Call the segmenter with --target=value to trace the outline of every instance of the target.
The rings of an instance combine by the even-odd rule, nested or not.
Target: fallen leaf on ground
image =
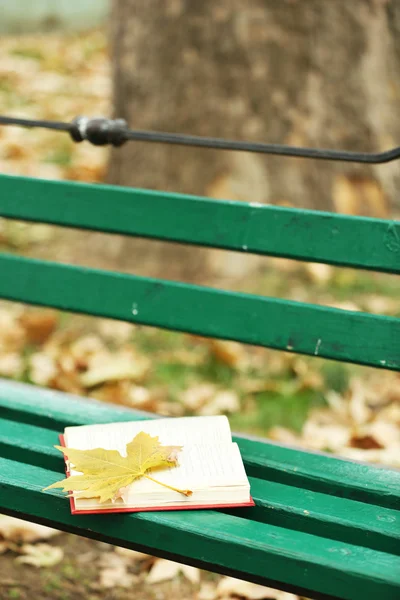
[[[51,310],[34,310],[32,311],[27,311],[22,314],[20,318],[20,322],[25,331],[26,335],[27,341],[34,344],[38,344],[42,343],[48,339],[55,329],[58,323],[58,317],[56,312]]]
[[[372,313],[384,315],[393,315],[397,313],[399,308],[399,304],[398,299],[384,296],[374,295],[369,295],[363,299],[363,303],[367,311]]]
[[[99,587],[108,589],[116,587],[130,588],[139,579],[135,575],[128,573],[128,564],[125,557],[119,556],[113,552],[108,552],[101,557],[100,564],[101,569],[100,572],[100,576]]]
[[[213,339],[209,339],[208,342],[213,353],[218,360],[231,367],[241,369],[247,364],[247,356],[243,346],[239,343],[231,341]]]
[[[130,379],[138,382],[142,380],[148,371],[150,364],[147,358],[135,355],[129,351],[122,351],[114,354],[106,353],[99,355],[94,355],[90,360],[89,369],[82,375],[80,379],[83,386],[89,388],[108,381]]]
[[[153,558],[151,556],[145,553],[140,552],[133,550],[117,546],[114,551],[119,555],[125,558],[126,560],[136,562],[146,561]]]
[[[18,321],[19,316],[18,312],[14,311],[0,310],[0,351],[5,352],[16,351],[21,350],[25,343],[25,332],[24,330]]]
[[[24,368],[24,362],[22,357],[18,353],[12,352],[14,353],[8,353],[0,354],[0,376],[5,377],[15,378],[19,378],[23,374]]]
[[[172,579],[176,577],[180,572],[190,581],[194,584],[198,584],[200,580],[200,570],[194,567],[163,559],[158,559],[154,564],[149,573],[145,582],[153,584]]]
[[[358,433],[353,435],[348,443],[351,447],[369,450],[372,449],[382,449],[383,447],[374,437],[368,434],[362,434]]]
[[[150,410],[155,407],[155,399],[150,390],[142,386],[138,386],[132,384],[129,389],[126,400],[129,400],[126,403],[136,408],[140,408],[144,410]]]
[[[62,561],[64,554],[62,548],[45,544],[25,544],[20,548],[23,555],[16,558],[16,562],[28,564],[37,567],[50,567],[55,565]]]
[[[98,325],[98,329],[102,336],[108,339],[115,341],[119,343],[125,343],[132,337],[135,327],[133,324],[121,321],[117,321],[109,319],[102,319]]]
[[[0,515],[0,537],[13,542],[33,542],[38,540],[51,538],[62,533],[58,530],[54,529],[38,524],[26,521],[5,515]]]
[[[240,410],[240,403],[238,394],[236,392],[227,390],[220,391],[199,410],[199,414],[203,416],[209,416],[222,414],[235,412]]]
[[[207,582],[204,582],[201,586],[197,596],[197,600],[215,600],[217,597],[217,590],[216,586],[211,583]]]
[[[308,263],[305,265],[305,269],[311,280],[317,283],[325,283],[329,282],[332,278],[334,273],[334,269],[330,265],[315,263]]]
[[[268,438],[274,441],[286,444],[294,445],[299,443],[299,439],[297,435],[293,431],[283,427],[279,426],[275,426],[268,431]]]
[[[298,596],[256,584],[229,577],[223,577],[220,581],[217,587],[217,598],[224,598],[241,597],[247,600],[298,600]]]
[[[89,359],[94,355],[96,355],[107,352],[107,348],[101,339],[97,336],[92,334],[88,334],[73,341],[69,348],[70,354],[75,362],[81,367],[87,367]]]
[[[361,379],[353,378],[350,383],[350,390],[351,394],[348,406],[349,408],[349,413],[352,424],[356,425],[360,425],[367,422],[372,416],[372,412],[367,403],[367,386]]]
[[[9,548],[6,542],[0,542],[0,555],[6,552]]]
[[[317,414],[314,413],[305,424],[302,431],[302,437],[309,448],[320,450],[327,449],[334,452],[338,452],[347,445],[351,434],[350,429],[344,425],[333,423],[324,423],[320,418],[321,412]]]
[[[74,475],[48,486],[45,490],[61,487],[63,491],[78,492],[77,497],[82,498],[98,498],[100,503],[121,498],[125,501],[128,486],[136,479],[145,477],[179,493],[189,496],[193,493],[189,490],[179,490],[160,482],[146,474],[147,470],[159,467],[173,467],[177,465],[177,456],[182,446],[161,446],[158,436],[153,437],[141,431],[133,440],[126,445],[126,456],[122,456],[117,450],[107,450],[100,448],[88,450],[80,450],[56,446],[68,459],[68,460],[81,475]]]
[[[38,385],[47,386],[55,379],[58,373],[57,365],[55,359],[51,356],[43,352],[38,352],[29,357],[29,375],[32,382]]]
[[[202,383],[189,388],[182,393],[180,399],[184,406],[188,409],[192,411],[196,411],[206,404],[214,396],[216,392],[216,388],[213,384],[207,383]]]

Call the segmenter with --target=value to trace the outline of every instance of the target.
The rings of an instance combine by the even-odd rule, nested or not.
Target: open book
[[[142,431],[152,436],[158,436],[162,445],[177,445],[183,447],[178,456],[178,466],[157,471],[157,480],[178,489],[189,489],[193,492],[191,496],[187,497],[143,477],[136,480],[128,486],[123,499],[119,498],[113,502],[100,503],[96,498],[90,499],[79,498],[75,492],[71,497],[71,510],[73,514],[112,512],[128,512],[183,509],[214,508],[255,505],[250,495],[250,487],[237,443],[233,443],[228,419],[224,416],[214,417],[194,417],[172,418],[84,426],[68,427],[61,438],[63,446],[81,450],[100,448],[107,450],[118,450],[122,456],[126,456],[126,444]],[[67,461],[67,476],[79,474]]]

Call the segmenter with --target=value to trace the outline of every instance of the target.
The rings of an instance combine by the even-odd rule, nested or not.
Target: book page
[[[164,483],[182,489],[191,489],[195,495],[196,490],[207,489],[213,487],[246,486],[248,482],[238,446],[234,443],[214,446],[191,445],[184,447],[178,456],[179,463],[176,467],[151,471],[149,475]],[[133,503],[136,495],[140,493],[151,493],[155,492],[174,496],[174,499],[180,499],[177,493],[167,489],[145,478],[141,478],[132,484],[129,498]]]
[[[107,424],[70,427],[65,429],[65,441],[67,446],[77,449],[90,449],[94,448],[117,449],[122,455],[126,455],[125,446],[141,431],[153,436],[159,436],[160,443],[164,445],[180,445],[184,446],[200,444],[212,446],[222,444],[231,444],[232,439],[229,422],[225,415],[209,417],[189,417],[158,419]]]

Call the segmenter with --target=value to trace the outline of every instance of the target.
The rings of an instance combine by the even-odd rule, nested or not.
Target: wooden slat
[[[263,446],[264,442],[244,438],[236,439],[245,459],[247,473],[253,476],[311,490],[390,508],[400,508],[400,473],[399,469],[393,469],[346,460],[315,452],[305,452],[298,449],[272,444]]]
[[[225,511],[233,515],[329,538],[394,554],[400,554],[400,512],[337,497],[331,494],[324,494],[303,489],[250,477],[251,492],[257,506],[252,509]],[[38,427],[11,421],[0,418],[0,455],[16,461],[38,466],[58,472],[54,479],[62,477],[64,462],[62,456],[53,446],[58,443],[58,435],[53,431]]]
[[[0,417],[38,426],[60,433],[66,426],[82,425],[95,423],[102,424],[117,421],[130,421],[154,418],[160,418],[154,414],[105,403],[94,399],[81,397],[76,395],[0,378]]]
[[[400,590],[400,558],[392,555],[353,545],[212,511],[167,512],[114,515],[106,520],[103,515],[71,516],[67,502],[56,493],[42,493],[42,488],[54,481],[54,472],[0,458],[1,508],[3,512],[38,521],[69,531],[111,543],[144,551],[219,572],[233,574],[242,578],[286,589],[293,589],[305,595],[315,597],[329,590],[330,596],[351,600],[363,600],[367,597],[394,600]]]
[[[396,370],[400,370],[400,319],[357,312],[353,312],[277,299],[223,291],[183,284],[36,260],[3,254],[0,258],[0,298],[53,307],[64,310],[114,318],[125,321],[219,338],[236,340],[245,343],[327,358]]]
[[[244,436],[234,435],[234,439],[239,445],[247,473],[254,478],[290,485],[303,489],[364,502],[388,508],[400,508],[400,471],[336,458],[326,455],[281,446],[264,440],[250,439]],[[146,418],[154,418],[155,415],[109,405],[96,401],[16,382],[0,380],[0,417],[53,431],[51,440],[67,426],[84,424],[131,421]],[[47,453],[54,459],[50,449]]]
[[[348,216],[304,210],[227,201],[213,201],[198,197],[118,187],[67,182],[54,182],[3,175],[0,178],[0,216],[122,234],[153,238],[245,252],[396,273],[400,272],[399,246],[400,242],[400,224],[392,221]]]
[[[231,514],[254,520],[308,533],[390,553],[400,555],[400,514],[398,510],[388,509],[360,502],[338,497],[332,494],[315,492],[302,488],[249,477],[252,495],[256,503],[256,507],[238,510],[224,511]]]

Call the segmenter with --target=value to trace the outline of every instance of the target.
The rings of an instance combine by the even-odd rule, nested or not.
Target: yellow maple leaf
[[[117,450],[107,450],[100,448],[88,450],[80,450],[56,446],[55,447],[66,455],[68,460],[81,475],[74,475],[46,487],[44,491],[53,488],[63,488],[63,491],[78,492],[77,498],[98,498],[101,503],[121,497],[124,489],[135,480],[141,477],[145,477],[170,489],[188,496],[193,493],[189,490],[181,490],[158,481],[149,475],[148,471],[154,469],[177,466],[177,456],[182,446],[161,446],[158,437],[151,437],[148,433],[140,432],[131,442],[126,445],[127,456],[123,457]]]

